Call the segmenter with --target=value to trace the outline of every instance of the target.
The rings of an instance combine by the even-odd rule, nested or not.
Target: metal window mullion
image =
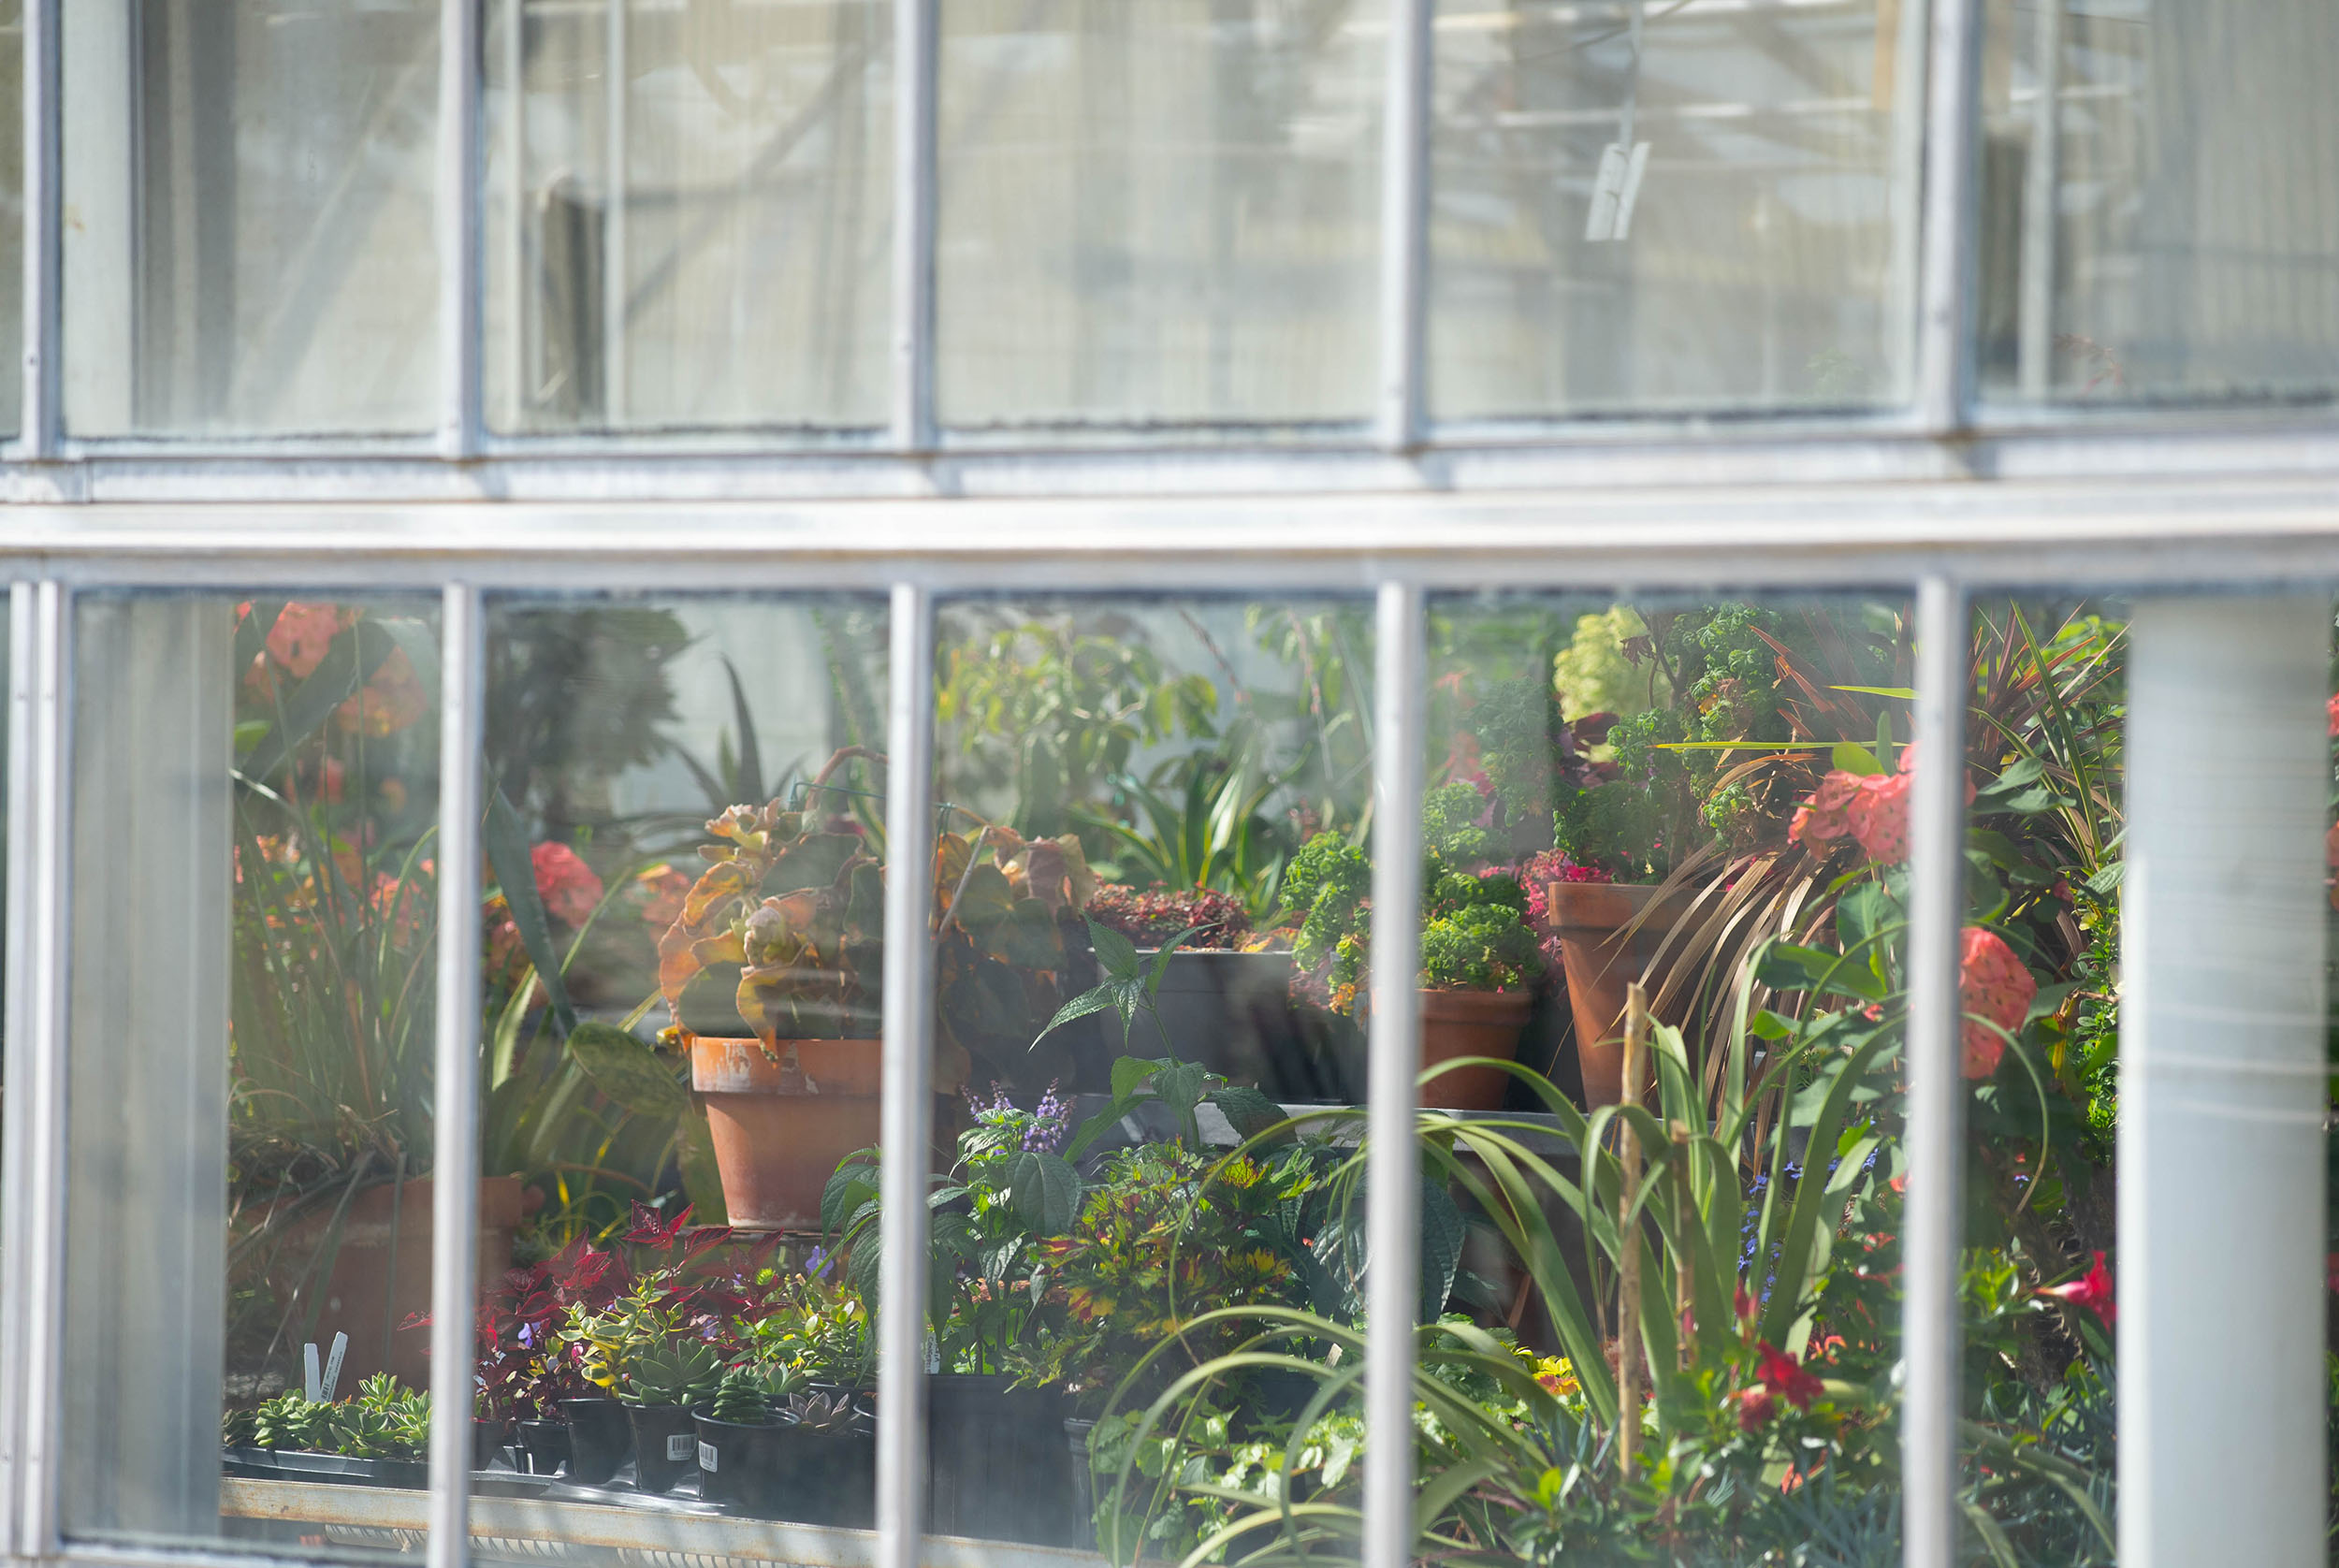
[[[32,975],[34,800],[33,736],[36,723],[36,588],[20,581],[9,589],[9,690],[7,821],[6,950],[5,1067],[0,1082],[25,1085],[34,1080],[30,992],[26,980]],[[22,1551],[13,1535],[22,1510],[16,1504],[23,1416],[26,1311],[22,1269],[0,1270],[0,1499],[7,1517],[0,1550]],[[0,1096],[0,1259],[22,1258],[28,1218],[29,1095]]]
[[[1973,345],[1971,340],[1973,277],[1978,252],[1979,74],[1983,0],[1930,0],[1918,291],[1917,415],[1922,429],[1937,435],[1955,432],[1966,426],[1972,387]]]
[[[1401,1434],[1397,1439],[1366,1443],[1362,1568],[1404,1568],[1413,1559],[1413,1447],[1410,1437],[1419,1266],[1420,1160],[1416,1130],[1416,1082],[1420,1065],[1419,945],[1422,862],[1419,835],[1425,693],[1424,604],[1420,588],[1408,584],[1386,583],[1379,588],[1375,654],[1374,827],[1370,975],[1368,1226],[1367,1337],[1364,1384],[1367,1434]]]
[[[1962,1111],[1958,940],[1963,920],[1964,713],[1969,675],[1966,596],[1960,585],[1934,575],[1919,585],[1915,742],[1919,760],[1911,790],[1911,883],[1907,965],[1909,994],[1906,1070],[1909,1091],[1907,1198],[1904,1224],[1904,1403],[1902,1415],[1904,1568],[1950,1568],[1957,1561],[1956,1461],[1959,1339],[1957,1302],[1961,1227]]]
[[[480,593],[472,586],[451,583],[443,589],[442,617],[441,771],[439,814],[437,998],[432,1138],[433,1150],[430,1373],[433,1416],[429,1452],[429,1568],[462,1568],[468,1558],[468,1486],[473,1445],[473,1326],[478,1219],[477,1050],[480,1002],[482,759],[485,645]]]
[[[1424,422],[1429,198],[1429,145],[1431,127],[1432,0],[1388,0],[1390,10],[1384,110],[1379,308],[1380,387],[1375,416],[1378,443],[1388,451],[1407,451],[1420,443]]]
[[[936,847],[932,780],[933,633],[931,595],[922,587],[901,584],[893,588],[890,614],[883,1041],[877,1506],[877,1568],[918,1568],[924,1494],[927,1248],[927,1183],[932,1118],[930,1092],[934,1009],[931,869]]]
[[[61,1287],[65,1245],[66,1081],[70,947],[72,591],[56,581],[44,581],[29,595],[11,592],[12,612],[31,608],[31,637],[11,642],[29,668],[10,681],[27,683],[29,744],[22,765],[11,760],[10,826],[28,825],[29,836],[10,843],[29,862],[20,907],[14,869],[10,872],[7,1079],[9,1183],[5,1196],[14,1228],[8,1239],[9,1300],[19,1310],[14,1422],[5,1434],[14,1444],[14,1549],[23,1557],[51,1557],[57,1548],[56,1492],[63,1327],[66,1307]]]
[[[895,0],[893,281],[893,369],[890,442],[899,451],[924,452],[935,446],[936,223],[937,207],[938,14],[937,0]]]
[[[61,69],[62,0],[25,0],[22,7],[21,135],[22,147],[22,356],[19,436],[15,455],[29,461],[55,458],[61,429],[62,246]]]
[[[630,204],[629,126],[630,59],[627,0],[606,0],[604,51],[604,192],[602,321],[603,421],[613,428],[626,423],[629,403],[630,360],[627,327],[630,277]]]
[[[440,8],[440,72],[434,199],[434,218],[439,280],[438,330],[440,376],[438,445],[442,457],[467,460],[482,451],[483,273],[480,263],[483,213],[482,100],[483,93],[481,9],[484,0],[443,0]]]

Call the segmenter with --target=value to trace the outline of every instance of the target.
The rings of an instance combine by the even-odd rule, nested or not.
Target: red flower
[[[1737,1397],[1739,1402],[1738,1422],[1742,1430],[1751,1431],[1767,1423],[1776,1413],[1776,1404],[1771,1392],[1767,1387],[1758,1385],[1741,1390]]]
[[[2329,722],[2329,733],[2331,737],[2339,738],[2339,694],[2335,694],[2327,701],[2327,711]]]
[[[598,877],[574,850],[559,843],[539,843],[530,851],[537,889],[550,916],[570,927],[582,927],[602,899],[605,889]]]
[[[1801,1409],[1808,1409],[1811,1401],[1825,1391],[1822,1380],[1809,1372],[1795,1359],[1778,1350],[1766,1341],[1758,1341],[1757,1349],[1760,1380],[1765,1388]]]
[[[2116,1314],[2113,1278],[2105,1266],[2105,1253],[2096,1250],[2089,1270],[2079,1279],[2041,1289],[2038,1294],[2054,1298],[2072,1306],[2085,1308],[2094,1313],[2107,1329],[2114,1326]]]
[[[1998,1069],[2007,1040],[2000,1028],[2010,1034],[2022,1026],[2038,989],[2036,980],[2002,939],[1983,927],[1969,926],[1962,932],[1959,1008],[1968,1017],[1961,1029],[1962,1070],[1967,1079],[1985,1079]]]
[[[1830,771],[1811,796],[1796,810],[1788,836],[1819,853],[1820,843],[1852,835],[1870,860],[1881,864],[1900,864],[1908,856],[1909,798],[1918,748],[1912,744],[1901,749],[1897,773],[1859,776],[1841,770]],[[1963,787],[1966,803],[1971,805],[1976,792],[1969,778]]]
[[[286,603],[266,638],[267,653],[295,679],[305,679],[322,662],[333,638],[344,625],[340,606],[329,603]]]
[[[1749,1321],[1753,1317],[1756,1304],[1745,1288],[1742,1282],[1735,1285],[1734,1309],[1736,1316],[1742,1321]]]

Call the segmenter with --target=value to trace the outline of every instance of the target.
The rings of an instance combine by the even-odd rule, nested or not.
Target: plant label
[[[665,1438],[665,1457],[669,1462],[687,1462],[693,1459],[693,1439],[689,1433],[672,1433]]]
[[[704,1472],[712,1474],[719,1470],[719,1454],[714,1445],[703,1441],[697,1445],[697,1460],[699,1468]]]
[[[323,1402],[323,1390],[318,1350],[313,1341],[303,1344],[304,1380],[305,1397],[312,1402]]]
[[[334,1398],[340,1373],[343,1366],[348,1341],[347,1333],[337,1330],[322,1378],[323,1399],[329,1403]]]

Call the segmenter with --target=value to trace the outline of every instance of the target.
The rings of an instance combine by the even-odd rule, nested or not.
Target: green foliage
[[[1421,982],[1425,987],[1474,991],[1515,990],[1529,983],[1545,966],[1536,934],[1525,924],[1518,908],[1489,903],[1469,907],[1427,921],[1423,925]]]
[[[746,1356],[770,1393],[779,1396],[803,1384],[817,1382],[853,1387],[867,1387],[874,1379],[874,1349],[869,1314],[858,1290],[823,1273],[782,1273],[766,1270],[757,1277],[763,1295],[757,1317],[742,1326]]]
[[[618,1399],[636,1406],[691,1406],[705,1402],[717,1392],[723,1375],[722,1359],[716,1347],[703,1340],[678,1334],[645,1348],[631,1357],[617,1387]]]
[[[723,1373],[707,1414],[715,1420],[740,1425],[765,1425],[773,1420],[773,1405],[764,1385],[754,1373],[741,1369]]]
[[[292,1389],[250,1410],[226,1412],[222,1418],[223,1440],[227,1445],[337,1454],[359,1459],[416,1458],[428,1453],[430,1404],[429,1393],[404,1390],[389,1373],[382,1372],[368,1378],[353,1399],[332,1402],[309,1401],[301,1392]]]

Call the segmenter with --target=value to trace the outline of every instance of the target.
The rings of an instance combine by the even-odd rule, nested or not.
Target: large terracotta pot
[[[1689,912],[1690,897],[1678,893],[1651,907],[1659,888],[1643,884],[1553,882],[1546,885],[1549,923],[1561,939],[1562,963],[1576,1040],[1586,1110],[1619,1103],[1622,1085],[1622,1023],[1630,983],[1641,979],[1670,931]],[[1628,936],[1624,928],[1638,921]]]
[[[1425,1069],[1458,1057],[1514,1058],[1533,1001],[1529,992],[1485,992],[1425,989],[1420,992],[1422,1064]],[[1432,1108],[1460,1110],[1499,1110],[1512,1075],[1491,1066],[1473,1066],[1440,1074],[1423,1087],[1422,1103]]]
[[[756,1039],[690,1036],[691,1080],[706,1110],[730,1225],[742,1229],[814,1231],[821,1228],[820,1198],[843,1156],[880,1141],[882,1041],[875,1038],[780,1041],[778,1061],[771,1059]],[[964,1073],[949,1073],[937,1063],[937,1138],[947,1130],[941,1096],[955,1091]]]
[[[352,1199],[342,1219],[338,1248],[323,1288],[313,1338],[327,1356],[337,1331],[350,1335],[335,1392],[346,1398],[366,1376],[386,1369],[410,1389],[429,1387],[428,1330],[400,1328],[409,1318],[430,1312],[434,1182],[425,1177],[363,1190]],[[512,1234],[522,1216],[523,1192],[518,1177],[496,1175],[480,1180],[475,1277],[484,1284],[496,1280],[512,1267]],[[287,1236],[293,1251],[306,1253],[325,1243],[333,1212],[329,1205],[306,1219]]]

